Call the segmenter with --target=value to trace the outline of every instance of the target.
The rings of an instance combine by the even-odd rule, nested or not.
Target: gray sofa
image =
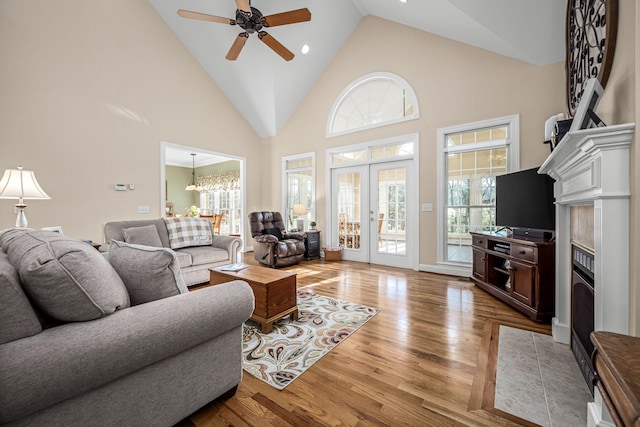
[[[182,280],[175,253],[165,248],[152,248],[124,243],[111,246],[109,256],[105,257],[89,245],[51,232],[13,229],[0,232],[0,402],[0,426],[172,426],[210,401],[233,394],[242,377],[242,324],[253,312],[254,300],[251,289],[245,282],[237,281],[189,292]],[[149,302],[132,305],[141,299]],[[154,291],[159,299],[152,300]]]
[[[187,286],[203,283],[209,281],[209,269],[213,267],[237,262],[237,255],[242,243],[241,239],[237,237],[217,235],[213,235],[213,228],[211,222],[207,221],[210,227],[213,238],[213,244],[206,246],[196,246],[180,248],[175,250],[182,272],[183,277]],[[129,240],[125,237],[125,230],[152,225],[156,227],[162,247],[171,248],[169,234],[165,220],[161,219],[119,221],[107,222],[104,226],[104,235],[106,244],[101,247],[100,251],[107,251],[110,240],[125,241]]]

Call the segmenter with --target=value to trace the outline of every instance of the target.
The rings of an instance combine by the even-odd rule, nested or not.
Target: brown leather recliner
[[[304,240],[306,235],[302,232],[296,233],[286,233],[285,226],[282,216],[279,212],[267,212],[253,212],[249,214],[249,220],[253,241],[254,257],[259,263],[273,267],[280,267],[292,265],[297,263],[303,258],[305,250]]]

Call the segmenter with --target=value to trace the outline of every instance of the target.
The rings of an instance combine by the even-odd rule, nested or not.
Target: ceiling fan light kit
[[[309,10],[305,8],[264,16],[259,10],[251,6],[249,0],[236,0],[237,9],[235,19],[226,18],[180,9],[177,11],[178,15],[184,18],[192,19],[238,26],[245,30],[237,36],[228,52],[226,56],[226,60],[236,60],[245,44],[250,34],[257,33],[260,40],[285,60],[289,61],[294,58],[294,54],[272,36],[262,29],[266,27],[272,27],[302,22],[306,22],[311,20],[311,14]]]

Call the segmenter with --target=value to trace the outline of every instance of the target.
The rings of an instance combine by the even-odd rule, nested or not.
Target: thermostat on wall
[[[127,189],[127,185],[125,184],[115,184],[115,190],[118,191],[126,191]]]

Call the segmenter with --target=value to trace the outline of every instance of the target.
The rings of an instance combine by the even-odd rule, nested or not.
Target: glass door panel
[[[366,167],[338,168],[332,171],[332,217],[333,225],[332,229],[336,231],[332,241],[337,242],[337,245],[343,247],[343,259],[357,261],[368,262],[368,256],[367,251],[369,226],[368,219],[368,176]]]
[[[414,223],[413,212],[415,203],[406,195],[411,194],[412,181],[411,176],[411,162],[406,161],[372,164],[370,174],[371,187],[370,192],[371,207],[369,211],[370,235],[370,251],[372,263],[408,268],[412,268],[413,261],[412,254],[413,235],[411,231]]]

